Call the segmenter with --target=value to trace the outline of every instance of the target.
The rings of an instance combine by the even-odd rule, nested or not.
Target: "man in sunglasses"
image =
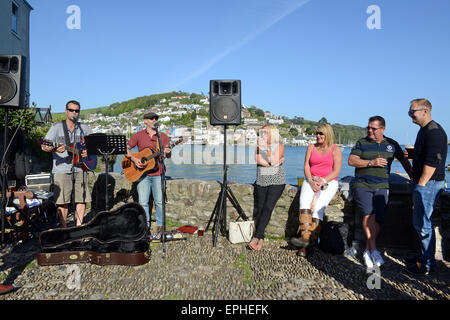
[[[363,254],[363,259],[367,268],[370,269],[376,266],[381,267],[384,263],[381,253],[376,249],[376,240],[383,222],[389,198],[389,177],[391,165],[394,158],[398,159],[408,174],[411,176],[412,172],[411,166],[398,143],[394,140],[384,136],[385,128],[385,120],[380,116],[374,116],[369,119],[367,130],[367,136],[357,141],[349,156],[348,164],[355,167],[355,182],[353,186],[353,190],[355,198],[355,202],[360,213],[363,217],[362,225],[366,238],[366,248]]]
[[[54,192],[62,229],[67,227],[67,217],[70,204],[73,200],[76,205],[75,214],[76,226],[80,226],[83,222],[86,209],[86,203],[91,202],[91,194],[89,189],[87,172],[83,171],[74,160],[74,156],[67,151],[65,146],[75,145],[83,140],[85,136],[92,134],[91,128],[85,124],[79,123],[80,105],[78,101],[72,100],[66,103],[66,119],[61,122],[54,123],[45,137],[46,143],[42,144],[41,149],[46,152],[51,152],[53,156],[53,167],[52,171],[54,180]],[[83,157],[87,157],[87,150],[82,150],[79,156]],[[56,144],[56,147],[48,144]]]
[[[431,222],[431,217],[437,200],[444,187],[445,173],[445,166],[447,154],[447,135],[443,128],[431,118],[432,104],[426,99],[416,99],[411,101],[410,108],[408,113],[414,123],[421,127],[418,133],[414,147],[414,155],[409,157],[413,159],[413,167],[412,178],[414,182],[413,199],[414,208],[413,211],[413,224],[420,239],[421,245],[421,251],[413,265],[406,267],[408,271],[415,274],[427,274],[434,271],[435,267],[435,255],[436,243],[435,232]],[[408,152],[405,149],[405,156],[408,157]]]
[[[146,213],[149,226],[150,226],[151,218],[149,204],[150,195],[153,194],[153,197],[156,209],[156,232],[161,234],[163,225],[162,206],[163,197],[161,185],[161,175],[165,169],[161,165],[157,164],[155,168],[145,173],[137,183],[137,190],[140,204],[142,205]],[[146,128],[137,133],[132,136],[127,145],[127,156],[134,163],[137,168],[144,168],[145,166],[140,159],[134,156],[131,150],[137,146],[139,152],[143,151],[144,149],[149,148],[154,152],[158,152],[159,148],[159,144],[157,133],[157,121],[159,117],[156,113],[152,112],[144,114],[144,121]],[[170,140],[168,136],[160,131],[161,143],[166,158],[171,158]],[[155,161],[158,162],[158,157]]]

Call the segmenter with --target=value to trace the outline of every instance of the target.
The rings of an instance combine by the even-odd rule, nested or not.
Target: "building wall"
[[[0,54],[9,54],[22,55],[27,58],[27,92],[29,92],[30,74],[30,11],[34,9],[24,0],[0,0]],[[14,2],[18,8],[17,17],[17,32],[12,31],[12,3]]]

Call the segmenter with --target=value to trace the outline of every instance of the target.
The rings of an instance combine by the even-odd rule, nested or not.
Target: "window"
[[[12,3],[12,27],[11,27],[13,31],[17,33],[18,30],[17,29],[18,10],[18,6],[13,2]]]

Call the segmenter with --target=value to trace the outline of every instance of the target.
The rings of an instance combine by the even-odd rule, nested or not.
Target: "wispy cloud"
[[[289,3],[279,14],[274,16],[256,30],[246,36],[242,39],[212,58],[174,86],[173,88],[178,89],[187,82],[198,77],[207,71],[226,57],[233,52],[239,49],[257,37],[288,16],[307,3],[312,0],[300,0],[293,3]]]

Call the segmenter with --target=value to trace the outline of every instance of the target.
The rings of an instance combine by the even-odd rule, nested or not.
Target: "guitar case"
[[[149,242],[145,239],[148,232],[145,212],[142,206],[136,203],[128,203],[113,211],[103,211],[99,213],[89,222],[77,227],[53,229],[39,233],[41,251],[37,256],[38,265],[43,266],[79,263],[91,263],[99,265],[141,265],[149,262],[150,254]]]

